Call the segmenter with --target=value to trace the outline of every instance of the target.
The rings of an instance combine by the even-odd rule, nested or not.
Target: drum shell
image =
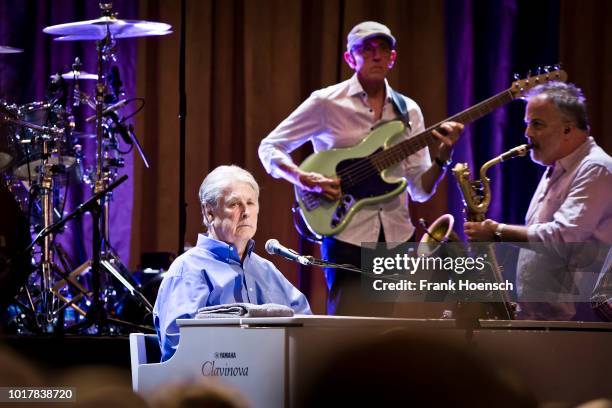
[[[14,162],[14,158],[17,152],[15,147],[17,142],[14,137],[17,130],[16,127],[7,120],[2,119],[5,113],[9,117],[17,117],[17,107],[14,105],[8,105],[0,100],[0,173],[10,168],[11,164]]]
[[[0,184],[0,212],[2,215],[0,218],[0,307],[4,307],[13,300],[20,286],[24,284],[31,271],[29,259],[29,254],[23,252],[30,241],[29,228],[27,217],[23,214],[13,196],[1,182]]]
[[[43,162],[45,147],[43,140],[39,137],[40,133],[23,126],[13,138],[16,144],[13,149],[14,153],[12,165],[12,173],[16,178],[33,181],[37,179],[40,173]],[[50,127],[54,126],[61,129],[68,129],[70,120],[64,109],[60,106],[44,102],[33,102],[19,107],[18,116],[22,120],[35,125]],[[49,137],[46,143],[48,162],[62,169],[70,169],[77,161],[77,153],[72,142],[66,133]]]

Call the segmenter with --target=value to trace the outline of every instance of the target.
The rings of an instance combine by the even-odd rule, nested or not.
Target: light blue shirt
[[[291,307],[296,314],[312,314],[306,297],[286,279],[272,263],[253,252],[254,242],[250,241],[247,247],[244,262],[241,262],[236,247],[200,234],[196,246],[178,257],[171,265],[160,286],[153,313],[154,322],[162,352],[162,361],[168,360],[175,352],[179,342],[179,328],[175,320],[182,318],[193,318],[201,307],[241,302],[257,304],[274,303]]]

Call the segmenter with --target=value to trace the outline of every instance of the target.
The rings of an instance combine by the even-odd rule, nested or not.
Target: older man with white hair
[[[259,187],[253,176],[247,171],[237,166],[218,166],[206,176],[200,188],[199,194],[204,224],[209,232],[198,236],[197,245],[180,256],[172,263],[161,284],[153,312],[155,325],[162,350],[162,362],[168,359],[175,353],[179,340],[179,330],[176,320],[180,318],[193,318],[199,308],[239,302],[257,304],[275,303],[291,307],[297,314],[311,314],[308,302],[304,295],[290,283],[272,263],[253,252],[254,243],[252,239],[256,232],[259,208]]]

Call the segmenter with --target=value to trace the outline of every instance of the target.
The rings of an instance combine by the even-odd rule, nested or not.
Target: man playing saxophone
[[[533,161],[547,168],[532,198],[526,217],[526,225],[510,225],[487,219],[481,222],[466,222],[463,227],[468,240],[490,242],[496,241],[542,243],[566,243],[595,242],[608,245],[612,243],[612,158],[590,137],[585,97],[576,85],[557,82],[551,82],[534,88],[526,96],[527,103],[525,117],[526,128],[525,136],[533,146],[530,154]],[[549,290],[551,281],[542,271],[542,258],[532,251],[521,250],[517,267],[517,283],[519,298],[534,291]],[[551,320],[590,319],[594,316],[587,310],[580,311],[575,303],[521,303],[521,318]]]

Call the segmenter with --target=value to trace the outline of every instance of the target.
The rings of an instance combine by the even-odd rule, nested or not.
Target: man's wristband
[[[436,156],[434,159],[434,161],[441,169],[445,170],[450,166],[452,159],[450,158],[446,161],[441,160],[440,158]]]

